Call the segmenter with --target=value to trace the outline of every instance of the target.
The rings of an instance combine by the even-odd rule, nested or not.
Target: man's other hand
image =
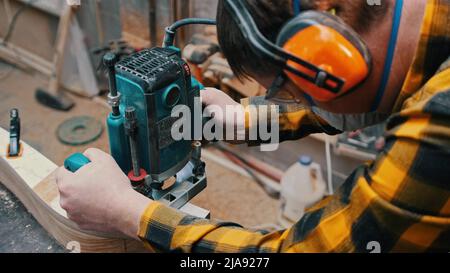
[[[232,98],[222,91],[214,88],[207,88],[201,92],[202,105],[204,105],[207,113],[212,114],[217,124],[223,124],[224,136],[227,136],[227,129],[234,128],[234,139],[225,138],[224,140],[231,143],[238,144],[244,143],[244,141],[238,141],[238,139],[245,139],[245,109],[243,105],[233,100]]]

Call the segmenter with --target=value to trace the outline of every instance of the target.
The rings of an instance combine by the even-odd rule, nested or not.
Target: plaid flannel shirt
[[[386,129],[386,145],[375,161],[365,164],[354,171],[335,195],[325,199],[308,210],[304,216],[291,228],[270,233],[249,231],[237,224],[200,219],[187,215],[156,202],[151,203],[142,215],[138,235],[148,248],[160,251],[204,252],[367,252],[367,245],[373,241],[378,242],[382,252],[425,252],[450,252],[450,48],[450,0],[428,0],[420,40],[416,54]],[[299,107],[295,109],[284,108],[279,121],[282,140],[297,139],[312,133],[323,132],[334,134],[338,132],[318,118],[308,109]]]

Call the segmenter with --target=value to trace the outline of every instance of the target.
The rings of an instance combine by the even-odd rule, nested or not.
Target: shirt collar
[[[416,92],[438,71],[440,66],[447,60],[450,55],[450,1],[444,0],[428,0],[421,29],[419,43],[411,66],[407,74],[406,78],[394,107],[394,113],[400,110],[405,100]]]

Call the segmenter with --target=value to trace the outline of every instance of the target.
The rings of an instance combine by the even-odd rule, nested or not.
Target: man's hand
[[[60,205],[67,212],[68,218],[75,222],[81,229],[116,234],[122,234],[136,239],[139,225],[140,218],[146,207],[150,204],[151,200],[133,190],[128,179],[123,173],[113,158],[109,155],[97,149],[89,149],[83,154],[91,160],[91,162],[79,169],[76,173],[71,173],[61,166],[57,171],[56,180],[60,193]]]
[[[207,88],[201,92],[201,96],[202,102],[206,107],[206,111],[213,113],[215,121],[220,124],[223,124],[224,132],[225,137],[227,126],[234,126],[235,130],[234,134],[236,139],[224,139],[226,141],[237,144],[242,142],[236,141],[238,136],[242,137],[240,138],[245,138],[245,110],[243,106],[239,103],[235,101],[229,96],[225,93],[217,89],[213,88]]]
[[[207,106],[214,105],[216,105],[224,109],[228,105],[232,106],[236,106],[240,105],[240,104],[232,99],[232,98],[222,91],[218,89],[214,88],[206,88],[200,93],[201,95],[202,103]]]

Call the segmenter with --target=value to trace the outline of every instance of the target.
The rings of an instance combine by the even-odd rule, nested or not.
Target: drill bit
[[[137,149],[137,125],[136,112],[134,107],[127,107],[125,111],[125,127],[127,134],[129,137],[130,148],[133,174],[135,177],[139,177],[141,173]]]

